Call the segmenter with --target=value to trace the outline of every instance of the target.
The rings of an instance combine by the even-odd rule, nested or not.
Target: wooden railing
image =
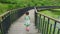
[[[60,21],[59,20],[46,15],[39,12],[38,12],[36,8],[35,9],[35,25],[38,30],[38,32],[40,32],[42,34],[60,34],[60,26],[59,28],[60,24]],[[40,10],[41,10],[41,9],[40,8]],[[44,9],[43,8],[43,10],[44,10]]]
[[[4,13],[5,14],[0,15],[0,30],[1,34],[7,34],[9,28],[12,23],[19,18],[26,12],[31,9],[33,8],[19,8],[17,9],[11,10]]]
[[[21,8],[21,9],[19,8],[19,9],[11,10],[3,14],[3,15],[0,15],[0,32],[1,32],[1,34],[6,34],[11,24],[20,17],[27,11],[35,8],[34,7]],[[53,25],[52,24],[50,25],[50,29],[48,30],[49,27],[49,22],[50,22],[50,20],[52,20],[55,21],[55,24],[54,24],[54,30],[53,30],[53,34],[55,34],[55,29],[56,29],[56,22],[58,22],[59,23],[59,21],[58,20],[52,18],[52,19],[46,16],[47,16],[40,13],[35,12],[35,25],[38,28],[38,31],[41,31],[42,32],[42,34],[44,33],[44,34],[48,34],[48,31],[49,31],[49,33],[51,33],[51,30]],[[49,8],[49,7],[40,7],[36,9],[41,9],[41,8]],[[47,23],[44,23],[45,22],[45,18],[47,18],[48,20]],[[58,28],[58,34],[59,34],[59,31],[60,29]],[[59,8],[59,7],[54,7],[54,8]],[[43,18],[40,17],[43,16]],[[37,11],[37,10],[36,10]],[[37,26],[38,26],[38,27]],[[49,31],[50,30],[50,31]]]

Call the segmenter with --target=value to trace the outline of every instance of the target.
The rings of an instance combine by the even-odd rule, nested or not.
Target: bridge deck
[[[8,32],[8,34],[41,34],[36,32],[38,32],[36,28],[35,30],[34,21],[34,10],[31,10],[29,11],[31,20],[31,25],[28,27],[30,27],[30,31],[28,32],[26,32],[24,24],[25,19],[24,21],[24,19],[25,15],[24,15],[14,22],[11,26]]]

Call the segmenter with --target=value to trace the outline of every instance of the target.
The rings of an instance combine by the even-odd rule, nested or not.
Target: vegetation
[[[54,18],[59,19],[58,17],[60,16],[60,10],[56,9],[57,10],[53,9],[53,11],[51,10],[44,10],[39,13],[42,13],[46,15]]]
[[[3,13],[8,10],[16,8],[21,8],[33,6],[60,6],[60,2],[59,4],[60,0],[0,0],[0,14]]]

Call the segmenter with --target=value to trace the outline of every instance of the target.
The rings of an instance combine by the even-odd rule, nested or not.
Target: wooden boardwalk
[[[24,21],[24,19],[25,15],[24,15],[13,23],[10,28],[8,32],[8,34],[41,34],[39,33],[38,32],[36,28],[35,30],[34,21],[34,9],[30,10],[29,10],[31,21],[31,25],[28,27],[30,27],[30,31],[28,32],[26,32],[24,24],[25,19]]]

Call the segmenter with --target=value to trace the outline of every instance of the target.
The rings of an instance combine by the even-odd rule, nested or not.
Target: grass
[[[39,12],[41,13],[54,18],[57,19],[58,19],[58,16],[60,16],[60,12],[56,11],[58,12],[54,12],[46,10],[44,11]]]

